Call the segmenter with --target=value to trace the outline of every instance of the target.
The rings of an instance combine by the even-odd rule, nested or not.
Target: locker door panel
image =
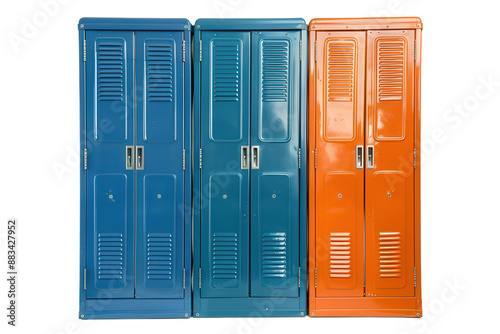
[[[88,161],[87,170],[87,281],[86,298],[133,298],[134,294],[134,217],[134,172],[126,169],[126,146],[133,145],[133,33],[125,31],[87,31],[86,36],[87,45],[86,82],[87,127],[88,131],[87,138]]]
[[[354,31],[345,32],[334,31],[330,32],[317,32],[316,92],[317,96],[316,120],[316,145],[317,157],[316,180],[316,271],[317,278],[316,297],[363,297],[364,263],[363,245],[364,222],[364,172],[362,162],[358,160],[358,149],[360,149],[359,159],[363,159],[364,132],[364,80],[366,33]]]
[[[201,273],[202,284],[201,297],[248,297],[249,243],[249,170],[242,168],[242,147],[249,146],[249,96],[250,32],[202,31],[202,40],[203,60],[201,64],[201,139],[202,157],[201,166]]]
[[[251,158],[252,162],[251,183],[251,296],[298,297],[299,236],[299,180],[298,159],[299,137],[299,54],[300,32],[272,32],[264,31],[252,33],[252,100],[251,123]],[[259,148],[259,168],[256,169],[257,154],[255,150]]]
[[[184,145],[183,136],[184,120],[184,78],[182,56],[183,31],[138,31],[136,37],[137,130],[137,147],[143,147],[142,158],[137,150],[136,164],[137,182],[137,211],[136,298],[183,298],[184,220],[184,190],[183,151]]]
[[[414,258],[413,183],[414,171],[413,167],[414,137],[413,85],[414,79],[414,31],[368,31],[367,86],[367,116],[366,143],[373,146],[373,153],[366,157],[373,162],[373,168],[367,165],[366,176],[366,296],[414,296]]]

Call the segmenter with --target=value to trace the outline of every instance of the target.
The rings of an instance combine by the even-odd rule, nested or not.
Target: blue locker
[[[199,165],[194,174],[194,260],[193,277],[198,280],[193,286],[193,313],[196,317],[285,316],[304,316],[306,312],[306,242],[307,186],[306,159],[301,159],[301,152],[306,153],[307,27],[303,19],[200,19],[194,25],[194,150],[199,156]]]
[[[189,317],[191,313],[191,61],[191,24],[185,19],[126,19],[84,18],[79,21],[80,48],[81,140],[81,251],[80,318],[156,318]]]

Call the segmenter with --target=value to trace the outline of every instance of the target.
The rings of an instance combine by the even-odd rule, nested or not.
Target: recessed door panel
[[[184,78],[182,56],[183,31],[145,32],[136,32],[137,121],[137,144],[135,162],[137,177],[137,209],[136,298],[183,298],[184,241],[184,219],[185,211],[190,209],[184,207],[183,133],[184,123],[184,109],[183,96]]]
[[[365,47],[366,32],[347,31],[317,32],[316,93],[317,104],[316,111],[316,149],[317,153],[316,184],[316,260],[317,280],[316,297],[338,297],[342,296],[355,297],[363,296],[364,262],[363,246],[364,220],[363,214],[364,202],[364,103]]]
[[[133,139],[133,33],[124,31],[88,31],[86,35],[87,47],[86,77],[87,139],[88,162],[87,167],[87,267],[86,298],[134,298],[134,203],[134,177],[133,170],[127,170],[127,147],[132,147]]]
[[[248,155],[249,135],[250,32],[202,31],[203,62],[201,64],[201,183],[200,205],[201,215],[201,297],[248,297],[249,287],[249,168],[244,166],[242,156],[246,147]]]
[[[385,31],[368,31],[367,48],[367,114],[366,143],[369,148],[366,154],[367,163],[366,178],[366,296],[414,296],[414,228],[413,209],[414,197],[413,193],[414,161],[414,113],[413,109],[414,73],[414,30],[387,30]]]
[[[182,74],[177,71],[183,67],[179,67],[178,55],[179,39],[183,33],[175,32],[148,33],[146,37],[145,33],[139,32],[137,36],[139,42],[137,51],[138,61],[138,66],[141,66],[141,79],[137,83],[138,92],[141,93],[143,108],[139,108],[143,111],[142,117],[143,125],[143,138],[145,142],[152,143],[171,143],[175,141],[177,136],[177,128],[176,124],[177,114],[177,103],[180,102],[182,110],[182,99],[178,101],[177,91],[179,88],[182,93]]]
[[[291,32],[275,32],[264,31],[252,33],[252,94],[250,163],[251,171],[251,296],[298,297],[299,258],[299,178],[298,159],[299,137],[299,55],[300,33],[295,31]]]

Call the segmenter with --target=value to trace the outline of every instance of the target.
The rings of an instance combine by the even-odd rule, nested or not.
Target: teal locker
[[[306,24],[302,19],[201,19],[195,24],[194,103],[194,151],[199,153],[199,165],[194,174],[194,277],[198,279],[193,292],[193,314],[202,317],[239,316],[304,316],[306,311],[306,188],[305,159],[301,160],[301,150],[305,152],[307,55]]]

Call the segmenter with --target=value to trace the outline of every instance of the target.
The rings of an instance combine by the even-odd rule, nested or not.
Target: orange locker
[[[413,18],[319,19],[312,20],[309,26],[310,43],[309,100],[309,273],[309,316],[393,316],[422,317],[420,269],[420,108],[421,19]]]

